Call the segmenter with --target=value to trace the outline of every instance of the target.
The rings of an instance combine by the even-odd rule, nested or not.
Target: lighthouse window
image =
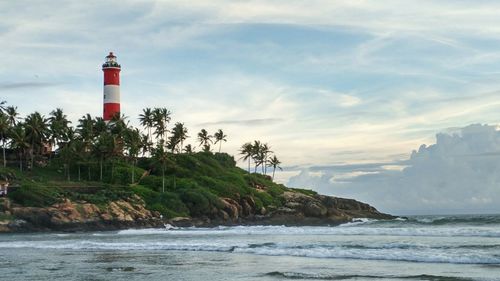
[[[118,76],[116,75],[118,74],[114,73],[114,77]]]

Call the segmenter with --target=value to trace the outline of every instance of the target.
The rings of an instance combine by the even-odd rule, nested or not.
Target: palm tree
[[[93,126],[93,131],[94,137],[97,137],[103,133],[108,131],[108,125],[105,120],[101,117],[96,117],[93,123],[94,127]]]
[[[152,149],[153,144],[150,138],[147,134],[141,134],[141,147],[142,155],[143,157],[146,153],[151,151]]]
[[[0,113],[0,140],[2,141],[3,159],[3,167],[6,167],[6,156],[5,149],[7,137],[7,133],[9,132],[10,128],[7,115]]]
[[[177,122],[174,126],[173,131],[174,140],[177,140],[176,145],[180,145],[180,147],[178,147],[178,151],[181,152],[182,152],[183,146],[184,141],[190,136],[187,135],[188,131],[187,129],[184,125],[184,123]]]
[[[166,165],[168,158],[167,152],[165,150],[163,145],[159,143],[155,149],[153,149],[153,158],[156,162],[161,164],[162,174],[162,191],[164,194],[165,190],[165,175]]]
[[[260,152],[262,154],[263,166],[263,172],[266,176],[267,174],[267,164],[266,166],[267,160],[269,153],[272,153],[271,149],[270,151],[270,146],[266,143],[261,145]]]
[[[168,149],[172,152],[170,153],[175,153],[175,151],[178,146],[180,142],[178,135],[174,134],[171,136],[170,136],[168,141],[166,145],[167,149]]]
[[[14,127],[19,119],[19,114],[17,111],[17,107],[13,106],[9,106],[5,108],[5,114],[7,115],[9,124],[12,127]]]
[[[248,143],[243,144],[240,150],[240,154],[243,155],[240,159],[244,159],[242,160],[244,161],[248,160],[248,173],[250,173],[250,159],[252,158],[253,152],[253,146],[251,143],[247,142]]]
[[[99,160],[99,165],[100,171],[99,178],[101,182],[103,179],[103,166],[104,160],[111,156],[115,148],[114,149],[115,142],[112,135],[109,132],[105,131],[98,135],[93,147],[93,153],[97,156]]]
[[[78,119],[77,132],[82,141],[82,146],[81,158],[86,159],[87,164],[88,180],[91,181],[91,159],[92,143],[94,139],[94,132],[95,122],[90,114],[87,114]]]
[[[12,128],[12,129],[10,133],[11,143],[11,148],[17,150],[19,157],[19,168],[21,172],[23,169],[23,155],[25,154],[25,150],[30,147],[30,145],[28,137],[26,134],[26,130],[24,125],[23,124],[19,124]]]
[[[70,134],[71,134],[70,138],[69,139],[74,148],[74,152],[73,159],[77,161],[78,169],[78,181],[81,181],[81,167],[82,163],[86,164],[90,164],[87,158],[87,155],[86,146],[83,140],[79,137],[75,137],[74,135],[74,131],[72,130]],[[89,172],[89,181],[90,179],[90,170]]]
[[[3,113],[4,109],[5,111],[5,106],[4,106],[6,103],[6,101],[0,101],[0,113]]]
[[[164,142],[165,140],[165,136],[168,131],[167,128],[167,124],[171,121],[171,116],[170,118],[171,113],[168,109],[164,108],[154,108],[152,114],[153,118],[153,122],[155,129],[155,136]]]
[[[26,133],[30,140],[31,145],[30,146],[31,168],[33,168],[35,152],[36,148],[41,148],[45,143],[48,131],[47,119],[38,112],[34,112],[26,117],[25,121]]]
[[[67,120],[67,116],[63,112],[62,108],[58,108],[51,112],[48,121],[50,121],[49,127],[50,133],[50,141],[51,145],[55,145],[60,146],[60,142],[64,141],[64,142],[68,141],[69,126],[68,126],[71,122]]]
[[[133,166],[131,170],[131,183],[133,184],[135,181],[135,168],[137,160],[138,155],[140,151],[141,145],[141,135],[140,131],[136,128],[128,128],[125,132],[124,142],[126,150],[128,155],[131,159],[132,165]]]
[[[282,170],[281,166],[279,166],[281,163],[277,157],[275,156],[277,155],[272,155],[274,156],[270,158],[267,164],[268,167],[273,167],[273,171],[272,180],[274,180],[275,172],[276,168],[280,168],[278,169]]]
[[[251,156],[253,160],[255,165],[254,172],[255,173],[257,172],[257,168],[262,164],[263,164],[263,160],[264,158],[261,150],[262,146],[261,142],[257,140],[254,140],[254,144],[252,146],[252,156]]]
[[[151,129],[154,125],[153,114],[153,112],[151,108],[145,108],[144,110],[143,108],[143,113],[139,115],[140,125],[144,127],[147,130],[149,139],[151,139]]]
[[[67,177],[67,181],[71,181],[71,176],[70,169],[72,160],[75,158],[76,150],[75,145],[73,141],[70,141],[66,143],[60,148],[60,156],[63,161],[66,175]]]
[[[219,144],[219,154],[221,151],[221,147],[222,141],[226,142],[227,141],[226,137],[228,136],[226,135],[225,135],[221,129],[219,129],[214,135],[215,140],[216,140],[214,144],[220,143]]]
[[[210,145],[212,142],[211,137],[212,139],[212,136],[207,134],[209,133],[204,129],[202,129],[198,134],[198,139],[200,143],[200,146],[203,146],[203,150],[206,152],[210,151]]]
[[[194,151],[194,149],[191,144],[189,144],[185,146],[183,150],[184,152],[188,154],[192,154]]]

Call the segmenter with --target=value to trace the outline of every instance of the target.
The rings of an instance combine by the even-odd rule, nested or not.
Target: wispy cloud
[[[253,126],[272,125],[281,122],[285,121],[284,120],[279,118],[264,118],[260,119],[256,119],[238,120],[230,120],[211,122],[200,123],[199,126],[204,126],[223,125],[236,125]]]
[[[1,83],[0,81],[0,91],[5,90],[12,90],[28,88],[42,88],[55,86],[60,84],[57,83],[39,82],[23,82],[5,83]]]

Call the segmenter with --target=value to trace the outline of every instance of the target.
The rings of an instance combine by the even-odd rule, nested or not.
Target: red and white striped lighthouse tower
[[[104,90],[103,92],[104,96],[103,119],[107,121],[111,120],[113,116],[120,113],[120,76],[121,66],[117,63],[115,55],[111,51],[107,57],[106,55],[106,62],[102,65],[102,69],[104,73]]]

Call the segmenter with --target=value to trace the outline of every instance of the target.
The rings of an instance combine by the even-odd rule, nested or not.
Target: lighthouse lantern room
[[[111,51],[107,57],[106,55],[106,62],[102,65],[102,69],[104,73],[104,89],[103,93],[104,97],[103,116],[103,120],[107,121],[111,120],[115,115],[120,114],[120,75],[121,67],[118,63],[114,54]]]

